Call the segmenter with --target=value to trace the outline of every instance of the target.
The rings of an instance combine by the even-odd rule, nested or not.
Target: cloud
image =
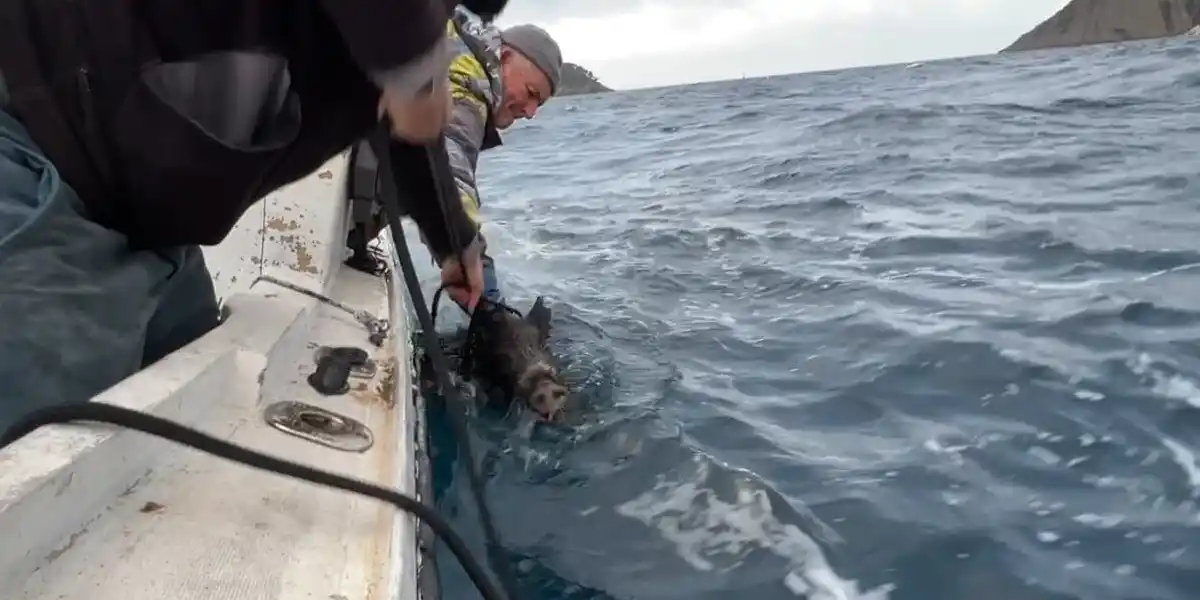
[[[739,0],[721,2],[717,0],[619,0],[614,3],[598,3],[587,10],[572,14],[558,7],[547,16],[529,9],[512,11],[504,15],[502,23],[526,20],[540,23],[553,33],[573,61],[599,61],[678,54],[720,48],[746,42],[761,33],[807,22],[813,23],[845,16],[867,16],[878,1],[852,2],[833,0]]]
[[[559,40],[566,60],[584,64],[605,82],[617,87],[639,87],[938,58],[994,52],[1061,7],[1065,0],[613,0],[514,0],[499,21],[503,25],[529,21],[543,26]]]

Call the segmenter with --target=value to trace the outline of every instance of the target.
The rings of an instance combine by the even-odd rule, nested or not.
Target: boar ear
[[[550,310],[545,304],[544,297],[539,296],[525,316],[525,321],[537,328],[539,343],[545,344],[549,336],[551,326],[550,324],[552,315]]]

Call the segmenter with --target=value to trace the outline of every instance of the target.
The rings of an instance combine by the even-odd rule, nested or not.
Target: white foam
[[[1171,399],[1184,402],[1196,408],[1200,408],[1200,387],[1194,382],[1180,375],[1170,375],[1153,368],[1153,360],[1147,353],[1141,353],[1130,365],[1131,370],[1136,374],[1150,379],[1153,392]]]
[[[1126,518],[1121,515],[1101,515],[1090,513],[1085,513],[1073,517],[1073,520],[1081,524],[1093,526],[1104,529],[1112,528],[1122,523]]]
[[[1180,443],[1173,440],[1164,438],[1162,442],[1170,451],[1174,460],[1181,468],[1187,477],[1189,486],[1193,488],[1193,493],[1200,493],[1200,465],[1194,452]]]
[[[1038,446],[1033,446],[1028,449],[1028,453],[1038,458],[1049,465],[1055,465],[1061,462],[1061,457],[1048,449]]]
[[[712,465],[707,458],[697,457],[686,481],[670,481],[661,476],[652,489],[616,507],[618,514],[637,520],[657,529],[664,539],[674,544],[678,555],[698,571],[724,570],[737,566],[747,554],[755,550],[766,550],[788,561],[791,571],[781,574],[784,585],[794,593],[809,600],[886,600],[893,587],[889,585],[866,592],[859,592],[856,582],[840,578],[828,563],[817,543],[795,525],[783,523],[775,517],[765,490],[746,484],[738,486],[736,502],[727,503],[703,485],[711,473]]]

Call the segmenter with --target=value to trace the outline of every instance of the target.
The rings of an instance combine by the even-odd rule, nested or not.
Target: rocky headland
[[[562,96],[578,95],[613,91],[604,85],[588,70],[576,64],[567,62],[563,64],[560,91],[555,95]]]
[[[1019,38],[1002,52],[1073,46],[1175,36],[1183,34],[1200,24],[1200,0],[1072,0],[1055,14]]]

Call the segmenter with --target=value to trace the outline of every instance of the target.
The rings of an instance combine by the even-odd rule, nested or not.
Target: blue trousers
[[[215,327],[220,317],[212,282],[198,246],[166,248],[154,251],[131,251],[124,236],[89,219],[81,200],[29,136],[23,125],[3,109],[7,102],[0,79],[0,431],[27,412],[48,405],[83,402]]]

